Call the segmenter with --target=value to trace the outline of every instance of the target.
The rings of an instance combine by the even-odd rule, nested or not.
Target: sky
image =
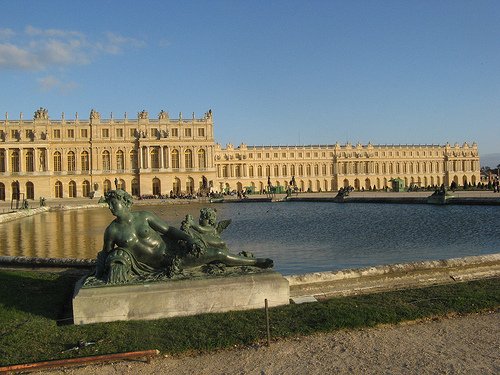
[[[47,108],[51,119],[60,119],[62,111],[69,120],[78,112],[80,118],[87,118],[93,107],[104,118],[123,118],[126,111],[131,119],[144,109],[153,117],[163,109],[176,119],[181,111],[184,118],[201,117],[209,108],[213,111],[215,139],[221,144],[278,145],[331,144],[337,143],[412,144],[478,143],[480,154],[500,153],[500,2],[476,0],[339,1],[251,0],[162,1],[98,0],[75,1],[0,0],[0,118],[8,111],[10,119],[19,118],[20,111],[29,119],[38,107]]]

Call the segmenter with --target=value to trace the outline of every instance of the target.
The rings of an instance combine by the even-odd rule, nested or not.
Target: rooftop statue
[[[90,119],[99,119],[101,118],[100,113],[96,111],[93,108],[90,113]]]
[[[166,112],[163,110],[162,109],[158,115],[158,119],[167,119],[169,115],[168,116],[168,112]]]
[[[48,110],[41,107],[39,109],[35,111],[33,119],[43,119],[47,120],[48,118]]]
[[[219,234],[230,224],[229,220],[217,223],[215,211],[209,208],[202,209],[198,224],[189,214],[183,222],[181,230],[170,226],[153,213],[144,211],[131,211],[132,197],[125,191],[119,189],[106,192],[105,200],[116,219],[105,229],[103,250],[98,253],[95,274],[87,279],[86,285],[103,283],[113,284],[147,280],[169,279],[193,270],[209,269],[219,266],[244,266],[264,268],[270,268],[274,265],[272,259],[256,258],[252,256],[231,254]]]

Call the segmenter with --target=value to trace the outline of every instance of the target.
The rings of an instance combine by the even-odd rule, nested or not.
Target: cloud
[[[0,29],[0,39],[8,39],[14,36],[15,36],[15,32],[11,29],[7,28],[3,29]]]
[[[29,51],[28,49],[24,49],[8,43],[2,44],[0,42],[0,68],[16,68],[26,70],[36,70],[41,69],[43,65],[36,59],[34,54]]]
[[[89,64],[104,54],[117,55],[128,49],[143,48],[146,42],[133,38],[127,37],[111,32],[106,33],[97,40],[91,40],[84,34],[78,31],[55,29],[40,29],[28,25],[20,35],[11,29],[0,29],[0,39],[16,37],[14,41],[0,43],[0,69],[32,70],[36,71],[59,67]]]
[[[106,35],[107,38],[109,43],[113,45],[120,46],[128,46],[136,48],[141,48],[145,46],[145,42],[137,39],[128,37],[124,37],[120,35],[114,33],[108,32]]]
[[[77,88],[77,84],[74,82],[64,82],[53,76],[47,76],[38,79],[37,81],[42,91],[47,92],[56,90],[62,93],[66,93],[73,90]]]
[[[126,48],[141,48],[145,46],[145,42],[134,38],[126,37],[113,33],[109,32],[105,34],[105,40],[97,44],[98,48],[104,52],[110,54],[118,54],[122,52]]]
[[[29,25],[25,29],[25,34],[29,36],[34,36],[57,37],[72,37],[83,38],[85,37],[83,33],[76,31],[65,30],[55,29],[39,29]]]
[[[163,39],[161,40],[160,40],[158,44],[160,48],[165,48],[171,46],[172,43],[168,40],[167,39]]]

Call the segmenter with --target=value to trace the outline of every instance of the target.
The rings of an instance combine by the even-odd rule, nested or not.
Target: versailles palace
[[[230,144],[224,148],[214,141],[212,112],[208,111],[202,118],[183,118],[181,113],[177,119],[170,118],[168,113],[162,111],[152,119],[146,111],[139,112],[136,119],[128,119],[126,113],[123,119],[102,119],[99,113],[92,109],[88,119],[65,119],[64,112],[59,120],[51,120],[46,109],[40,108],[34,114],[33,119],[25,120],[21,114],[19,120],[9,120],[7,113],[0,127],[0,200],[7,200],[20,195],[26,199],[88,197],[95,191],[106,192],[116,185],[135,195],[196,193],[206,184],[214,191],[243,190],[261,191],[267,187],[269,179],[274,187],[287,186],[293,178],[300,191],[337,191],[340,187],[351,186],[358,190],[382,189],[391,185],[391,179],[403,180],[406,187],[413,185],[420,187],[450,185],[453,181],[459,186],[479,183],[480,169],[477,144],[405,145],[340,144],[296,146],[248,146],[241,143],[237,148]]]

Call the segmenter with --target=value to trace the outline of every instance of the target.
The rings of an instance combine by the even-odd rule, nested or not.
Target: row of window
[[[306,158],[316,158],[320,157],[320,152],[289,152],[291,153],[284,152],[280,153],[276,152],[272,153],[269,152],[263,153],[260,152],[256,153],[251,152],[247,154],[249,159],[262,159],[264,155],[266,159],[271,159],[271,154],[274,159],[283,158],[290,158],[292,159],[296,157],[301,158],[305,157]],[[444,156],[444,151],[393,151],[375,151],[373,156],[383,156],[381,157],[390,156],[388,157],[395,156],[440,156]],[[353,153],[342,152],[338,155],[341,157],[349,157],[353,156]],[[325,158],[327,154],[326,152],[321,152],[321,157]],[[330,151],[328,157],[333,158],[334,153]],[[237,153],[235,158],[239,159],[242,155]]]
[[[445,167],[443,163],[435,162],[401,162],[397,163],[357,162],[343,162],[339,164],[341,174],[351,174],[380,173],[384,174],[401,173],[405,174],[410,173],[439,173],[444,172]],[[478,162],[473,160],[464,160],[458,161],[449,162],[448,166],[448,170],[453,171],[472,171],[477,169]]]
[[[13,140],[19,138],[22,134],[20,130],[15,129],[11,129],[10,136]],[[52,129],[52,135],[54,139],[61,139],[62,133],[62,129]],[[100,134],[102,138],[110,138],[110,128],[102,128]],[[80,138],[89,138],[89,129],[85,128],[80,130],[79,134]],[[123,138],[124,134],[124,128],[116,128],[114,136],[117,138]],[[162,132],[157,128],[151,128],[151,136],[157,138],[161,136]],[[75,138],[75,129],[66,129],[66,138]],[[32,138],[35,132],[31,129],[24,129],[26,139],[27,138]],[[188,138],[192,137],[192,128],[184,128],[184,137]],[[130,129],[129,136],[133,138],[142,135],[135,129]],[[205,128],[197,128],[197,137],[205,137]],[[179,129],[175,128],[169,130],[172,137],[179,137]]]
[[[161,168],[161,152],[160,147],[151,147],[150,154],[151,168]],[[20,172],[20,151],[14,149],[10,154],[10,171],[15,173]],[[35,163],[34,150],[29,149],[25,151],[26,172],[35,172]],[[80,164],[79,169],[84,172],[90,171],[90,158],[88,150],[80,152]],[[68,173],[77,171],[75,152],[69,151],[66,155],[66,164]],[[52,169],[55,173],[63,171],[62,154],[58,151],[53,152],[53,162]],[[100,154],[102,170],[107,171],[111,171],[111,153],[106,150]],[[125,170],[125,158],[123,150],[118,150],[115,154],[115,165],[117,170]],[[206,152],[202,148],[197,151],[198,168],[207,168]],[[193,168],[193,151],[189,149],[184,151],[184,168]],[[180,152],[175,149],[171,151],[171,162],[172,168],[180,168]],[[130,169],[138,169],[138,156],[136,150],[131,150],[129,155]],[[45,160],[45,150],[40,151],[38,171],[47,171],[47,166]],[[6,172],[6,155],[5,150],[0,150],[0,172]],[[169,162],[165,159],[162,164],[167,168]],[[147,167],[146,161],[142,167]]]
[[[53,188],[55,198],[76,198],[78,195],[76,182],[72,180],[67,184],[66,189],[61,181],[55,181]],[[17,182],[11,182],[12,199],[35,199],[35,187],[32,181],[28,181],[25,185],[25,196],[21,196],[20,191],[20,184]],[[187,193],[190,194],[195,194],[195,182],[193,178],[188,176],[183,187],[179,178],[175,178],[170,189],[175,194]],[[104,179],[102,186],[96,186],[91,190],[91,182],[85,179],[81,184],[81,197],[89,197],[92,190],[100,189],[105,193],[113,188],[110,180]],[[166,194],[170,191],[163,191],[161,182],[157,177],[151,180],[152,186],[152,193],[156,195]],[[139,196],[140,194],[139,180],[134,178],[131,182],[130,190],[132,195]],[[117,187],[124,190],[128,190],[124,179],[117,180]],[[0,182],[0,200],[5,200],[5,185]],[[203,183],[200,180],[200,189]]]
[[[295,165],[281,165],[281,176],[292,176],[296,175],[303,176],[312,176],[312,170],[315,176],[319,176],[321,171],[321,175],[327,176],[328,167],[326,164],[320,165],[317,164],[313,166],[309,164],[304,167],[301,164],[296,167]],[[249,165],[248,168],[248,177],[254,177],[256,172],[256,177],[273,176],[275,177],[280,176],[280,168],[277,164],[272,167],[267,164],[264,168],[261,164],[256,167]],[[241,165],[234,165],[234,175],[232,175],[230,166],[222,165],[218,170],[218,178],[237,177],[242,177],[244,173]],[[333,165],[330,165],[329,174],[333,176]],[[305,168],[305,174],[303,173]],[[270,174],[272,170],[273,174]]]
[[[362,174],[373,173],[377,174],[408,173],[440,173],[444,171],[444,165],[438,162],[393,163],[384,163],[362,162],[357,163],[351,162],[343,162],[339,164],[339,174]],[[297,167],[293,164],[289,166],[287,165],[281,165],[281,176],[291,176],[295,175],[302,176],[326,176],[328,168],[326,164],[320,165],[316,164],[312,166],[308,164],[304,167],[301,163]],[[248,177],[254,177],[256,169],[257,177],[270,176],[280,176],[280,168],[278,164],[272,167],[268,165],[264,167],[259,164],[256,168],[251,164],[248,168]],[[244,174],[242,165],[235,165],[233,170],[229,165],[223,165],[218,170],[218,178],[237,177],[242,177]],[[470,160],[454,161],[450,163],[449,168],[453,171],[474,171],[477,163],[478,162]],[[334,174],[333,163],[329,169],[329,176]]]

